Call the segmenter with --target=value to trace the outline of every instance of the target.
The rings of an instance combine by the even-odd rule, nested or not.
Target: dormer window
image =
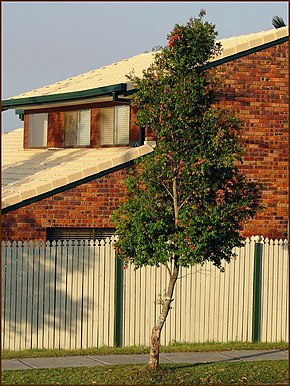
[[[134,123],[135,111],[131,109],[130,105],[118,105],[111,103],[107,104],[94,104],[83,106],[73,106],[74,110],[67,108],[57,107],[35,112],[24,112],[24,148],[90,148],[124,146],[128,146],[133,143],[139,144],[140,140],[140,128]]]
[[[108,107],[104,108],[100,108],[100,114],[99,137],[99,145],[128,145],[129,143],[130,114],[130,105],[124,105],[122,106]]]
[[[65,142],[65,146],[67,147],[90,146],[91,130],[91,110],[81,110],[77,111],[71,111],[65,112],[64,122]]]

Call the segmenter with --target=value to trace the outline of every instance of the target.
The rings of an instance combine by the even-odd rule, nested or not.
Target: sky
[[[183,1],[111,2],[93,1],[89,2],[83,1],[62,2],[58,1],[43,2],[1,1],[2,14],[2,82],[1,99],[3,99],[53,83],[147,51],[151,51],[154,46],[167,44],[166,37],[176,23],[183,24],[191,17],[196,17],[201,9],[207,10],[205,20],[215,24],[218,34],[217,39],[273,29],[272,16],[279,15],[288,26],[288,1],[240,1],[231,2]],[[14,111],[2,112],[2,133],[24,126]]]

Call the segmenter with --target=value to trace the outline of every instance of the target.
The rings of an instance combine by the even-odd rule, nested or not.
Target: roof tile
[[[13,99],[24,98],[32,96],[41,96],[81,91],[123,83],[129,83],[127,76],[133,69],[137,76],[142,76],[142,72],[149,67],[153,60],[155,52],[149,52],[133,56],[100,68],[89,71],[81,74],[43,87],[14,96],[7,99]],[[273,29],[266,31],[244,35],[236,36],[219,40],[223,48],[222,54],[214,58],[213,61],[221,58],[225,58],[234,54],[239,53],[249,48],[253,48],[268,42],[274,41],[280,38],[288,36],[288,27],[283,27],[279,29]]]
[[[119,148],[85,149],[58,149],[58,151],[53,151],[49,149],[34,149],[26,150],[22,148],[23,129],[17,129],[2,135],[2,155],[3,159],[2,170],[2,208],[17,204],[24,200],[34,198],[41,194],[48,193],[54,189],[63,187],[67,185],[78,181],[85,177],[89,177],[113,167],[121,165],[153,150],[149,145],[143,145],[138,148],[124,147]]]

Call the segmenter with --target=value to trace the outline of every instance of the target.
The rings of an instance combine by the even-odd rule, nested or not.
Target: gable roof
[[[103,96],[112,96],[112,94],[127,96],[130,90],[134,88],[126,76],[134,69],[137,76],[142,76],[143,70],[147,69],[153,61],[155,53],[149,52],[140,54],[82,74],[30,91],[22,93],[2,101],[2,109],[17,108],[21,109],[25,107],[34,106],[38,104],[57,103],[75,103],[81,100],[86,101]],[[209,66],[215,66],[227,61],[233,60],[237,57],[243,56],[248,54],[288,40],[288,27],[282,27],[282,28],[265,31],[227,38],[219,40],[222,45],[222,53],[211,60]]]
[[[130,164],[137,158],[153,151],[152,147],[148,145],[132,148],[127,147],[109,148],[87,149],[23,149],[23,128],[2,134],[2,209],[4,213],[56,193],[66,190],[124,167]]]

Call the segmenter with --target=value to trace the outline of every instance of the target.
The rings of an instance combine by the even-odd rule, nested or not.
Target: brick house
[[[154,150],[154,138],[135,124],[134,118],[136,111],[129,103],[134,88],[125,76],[133,69],[139,77],[152,61],[154,53],[144,53],[121,61],[2,101],[2,110],[14,109],[24,123],[24,127],[2,135],[3,162],[2,167],[2,239],[7,240],[40,240],[73,237],[96,237],[113,233],[113,226],[110,222],[110,215],[124,198],[124,181],[135,159]],[[242,138],[246,145],[244,161],[240,168],[250,178],[258,178],[264,186],[263,199],[265,210],[261,212],[244,228],[243,235],[248,236],[259,234],[271,238],[287,238],[288,221],[288,27],[220,40],[223,50],[221,55],[213,59],[207,66],[220,74],[224,86],[219,91],[219,105],[232,110],[242,121]]]

